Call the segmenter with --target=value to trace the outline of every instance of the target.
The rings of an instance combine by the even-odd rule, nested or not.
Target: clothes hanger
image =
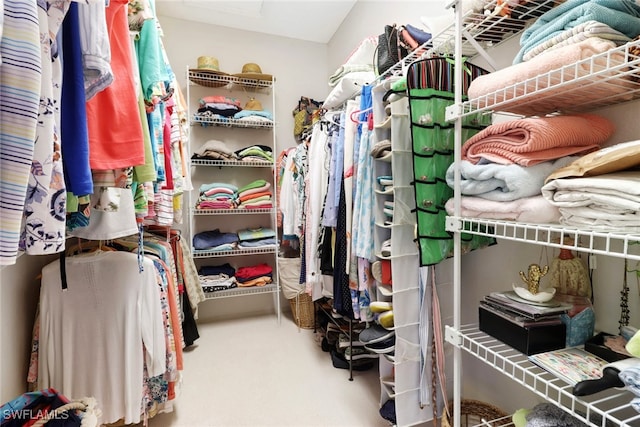
[[[359,123],[367,123],[367,121],[361,121],[357,118],[354,118],[354,115],[358,115],[364,113],[366,113],[373,110],[373,107],[370,107],[363,110],[354,110],[350,115],[350,120],[354,123],[358,124]]]

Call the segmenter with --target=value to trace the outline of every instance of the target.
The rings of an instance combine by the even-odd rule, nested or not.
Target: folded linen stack
[[[200,194],[196,204],[196,209],[233,209],[235,206],[234,201],[235,201],[238,188],[231,184],[214,182],[216,183],[204,184],[199,188]]]
[[[238,99],[225,96],[205,96],[199,100],[198,114],[208,112],[214,115],[218,115],[224,117],[231,117],[242,110],[240,102]]]
[[[272,148],[268,146],[262,145],[253,145],[239,150],[234,153],[238,159],[243,160],[241,161],[264,162],[273,163],[274,160],[273,155]]]
[[[212,292],[229,289],[237,287],[237,282],[235,277],[236,271],[230,264],[226,263],[222,265],[208,266],[201,267],[198,272],[201,286],[204,292]]]
[[[244,109],[234,114],[233,117],[234,119],[242,121],[257,121],[267,123],[273,123],[273,116],[270,112],[265,110],[260,102],[257,99],[251,98],[245,105]]]
[[[233,250],[237,247],[239,239],[238,234],[234,233],[223,233],[218,229],[206,231],[195,234],[193,238],[193,246],[194,250],[226,251]]]
[[[262,286],[266,285],[272,282],[273,271],[271,266],[263,263],[251,266],[241,267],[236,270],[235,277],[239,287]]]
[[[261,179],[252,182],[237,190],[236,205],[238,209],[269,209],[273,208],[271,184],[265,180]]]
[[[539,223],[554,223],[559,221],[560,213],[557,208],[542,197],[542,187],[548,175],[578,159],[575,155],[597,150],[613,133],[613,125],[605,118],[593,115],[581,115],[523,119],[500,123],[488,127],[468,140],[462,147],[462,160],[459,165],[451,165],[446,173],[447,185],[454,187],[455,168],[459,167],[461,178],[461,214],[465,216]],[[450,198],[446,204],[447,213],[453,215],[455,202]]]
[[[194,151],[194,153],[191,158],[194,159],[204,159],[213,160],[230,161],[237,160],[237,155],[230,149],[227,146],[223,141],[215,140],[209,140],[198,149]]]
[[[241,248],[256,248],[275,247],[277,243],[276,232],[272,229],[259,227],[256,228],[241,230],[238,233],[239,242],[238,246]]]

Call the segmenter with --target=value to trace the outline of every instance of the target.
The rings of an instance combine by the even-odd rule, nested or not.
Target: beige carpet
[[[391,425],[378,415],[380,390],[377,365],[370,371],[354,372],[354,381],[348,381],[348,370],[333,368],[329,353],[324,353],[314,339],[313,331],[298,329],[288,314],[284,314],[279,326],[275,315],[255,317],[199,325],[200,337],[195,346],[185,353],[182,392],[176,401],[173,413],[159,415],[149,421],[150,427],[249,426],[293,426],[379,427]]]

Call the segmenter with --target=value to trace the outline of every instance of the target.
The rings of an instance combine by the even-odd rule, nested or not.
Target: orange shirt
[[[106,17],[111,49],[111,65],[114,76],[114,80],[111,85],[99,93],[86,103],[89,140],[90,168],[105,170],[145,164],[142,127],[138,110],[138,102],[133,75],[139,71],[134,69],[127,17],[127,0],[111,0],[106,10]]]

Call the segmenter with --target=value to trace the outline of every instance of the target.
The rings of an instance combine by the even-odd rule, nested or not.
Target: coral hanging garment
[[[126,0],[111,0],[106,10],[106,14],[112,58],[111,64],[114,75],[114,82],[86,103],[89,133],[90,155],[90,164],[92,169],[113,169],[144,164],[145,160],[142,129],[138,108],[138,102],[133,76],[135,72],[133,68],[127,17]]]

